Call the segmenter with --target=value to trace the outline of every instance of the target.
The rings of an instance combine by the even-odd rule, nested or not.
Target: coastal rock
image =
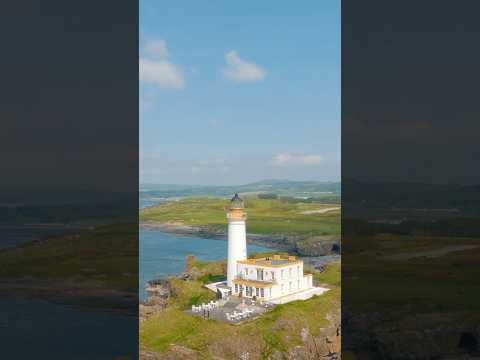
[[[193,255],[187,255],[185,258],[184,267],[184,271],[185,273],[189,273],[191,271],[197,260],[195,256]]]
[[[300,334],[303,344],[302,346],[297,346],[290,349],[286,357],[289,360],[318,360],[316,359],[332,360],[339,359],[341,352],[341,335],[340,314],[339,311],[327,314],[327,319],[330,324],[326,327],[320,328],[318,335],[313,336],[308,328],[309,327],[302,328]]]
[[[139,304],[139,315],[140,321],[144,321],[153,315],[159,312],[164,310],[168,305],[168,301],[171,297],[175,295],[174,290],[170,283],[169,279],[159,279],[157,280],[153,280],[148,282],[146,288],[147,295],[147,299],[143,303]]]
[[[296,242],[295,246],[296,246],[295,250],[301,255],[306,256],[321,256],[333,254],[338,254],[340,251],[340,240],[327,240],[321,237],[312,237],[310,238],[304,239]]]
[[[175,295],[174,290],[171,284],[169,279],[159,279],[155,280],[152,280],[147,283],[146,290],[149,297],[156,296],[166,299],[167,299]]]
[[[455,313],[431,313],[425,314],[410,315],[406,314],[399,319],[383,319],[377,314],[364,314],[353,317],[344,316],[344,321],[347,325],[349,343],[344,348],[359,351],[374,351],[376,355],[384,359],[416,359],[420,358],[429,359],[448,356],[455,357],[462,357],[478,352],[480,343],[477,330],[480,325],[474,320],[463,314]]]

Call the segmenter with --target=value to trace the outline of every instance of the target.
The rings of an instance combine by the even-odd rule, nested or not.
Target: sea
[[[8,296],[0,298],[0,334],[2,359],[43,359],[62,360],[66,359],[75,360],[96,360],[128,358],[134,359],[138,351],[137,338],[138,321],[137,317],[121,315],[116,313],[86,309],[71,308],[42,300],[30,298]]]
[[[146,296],[144,288],[147,281],[183,272],[185,256],[190,254],[195,256],[201,260],[218,260],[227,258],[227,243],[226,239],[212,239],[190,236],[183,236],[150,230],[140,230],[140,262],[139,295],[141,302]],[[248,253],[255,252],[270,251],[265,247],[248,243],[247,248]]]

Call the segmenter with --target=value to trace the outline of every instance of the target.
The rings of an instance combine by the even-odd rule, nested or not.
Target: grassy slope
[[[292,203],[266,199],[247,198],[245,201],[248,215],[248,233],[263,234],[272,234],[276,233],[287,234],[329,235],[340,235],[340,210],[334,211],[323,214],[317,214],[303,215],[304,211],[335,207],[331,205],[324,205],[312,203]],[[224,207],[228,204],[228,200],[216,198],[187,198],[179,201],[168,202],[155,207],[144,209],[140,212],[140,221],[165,222],[180,222],[188,225],[207,226],[217,229],[225,229],[226,221]]]
[[[138,252],[137,227],[132,225],[111,225],[98,228],[93,231],[82,231],[76,235],[67,235],[50,238],[46,243],[40,245],[30,244],[0,252],[0,277],[9,279],[27,277],[45,280],[56,280],[95,281],[108,287],[138,290]]]
[[[285,350],[301,343],[301,329],[307,327],[312,335],[317,335],[320,327],[327,324],[326,314],[334,308],[340,306],[340,264],[331,264],[325,273],[316,275],[317,280],[332,285],[333,289],[320,297],[315,297],[306,301],[300,301],[278,306],[258,319],[238,326],[212,320],[206,320],[184,313],[183,309],[190,307],[194,299],[200,298],[198,304],[214,294],[202,288],[200,282],[193,282],[175,281],[174,285],[178,294],[166,311],[162,312],[142,323],[140,331],[140,344],[142,349],[159,352],[165,352],[171,344],[182,345],[195,350],[204,358],[209,358],[212,350],[223,341],[227,342],[221,345],[222,351],[229,351],[239,344],[249,344],[265,357],[274,350]]]
[[[477,300],[480,296],[480,268],[477,261],[480,256],[480,248],[453,252],[436,258],[425,258],[419,257],[406,260],[394,261],[383,258],[384,253],[389,254],[431,250],[453,245],[480,245],[480,240],[471,238],[435,237],[414,238],[407,236],[385,234],[372,237],[358,238],[353,241],[345,241],[344,244],[356,246],[349,248],[344,248],[343,267],[343,275],[350,284],[344,295],[349,298],[349,302],[359,309],[368,310],[375,310],[378,305],[395,308],[404,306],[408,303],[412,310],[419,313],[451,311],[480,311],[480,304]],[[377,299],[375,304],[367,302],[373,298]],[[404,298],[408,288],[409,299]]]

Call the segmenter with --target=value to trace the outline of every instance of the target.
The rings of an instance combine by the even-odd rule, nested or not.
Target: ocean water
[[[218,260],[227,258],[227,242],[224,240],[211,239],[189,236],[183,236],[148,230],[140,230],[140,249],[139,294],[140,300],[144,300],[146,296],[144,288],[147,281],[168,275],[176,274],[183,271],[185,256],[190,254],[195,256],[202,260]],[[271,249],[256,245],[248,244],[247,249],[248,253],[262,251],[271,251]]]
[[[0,297],[0,334],[2,359],[35,359],[46,358],[54,360],[58,359],[83,360],[87,359],[91,360],[112,359],[128,356],[133,360],[137,353],[138,321],[136,317],[101,311],[74,309],[50,303],[42,300],[17,297]]]

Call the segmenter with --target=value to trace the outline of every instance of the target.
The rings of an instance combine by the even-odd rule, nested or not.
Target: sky
[[[304,1],[301,7],[295,2],[263,1],[166,1],[140,0],[139,78],[140,126],[140,183],[211,185],[234,185],[269,179],[328,181],[340,181],[340,0]]]

